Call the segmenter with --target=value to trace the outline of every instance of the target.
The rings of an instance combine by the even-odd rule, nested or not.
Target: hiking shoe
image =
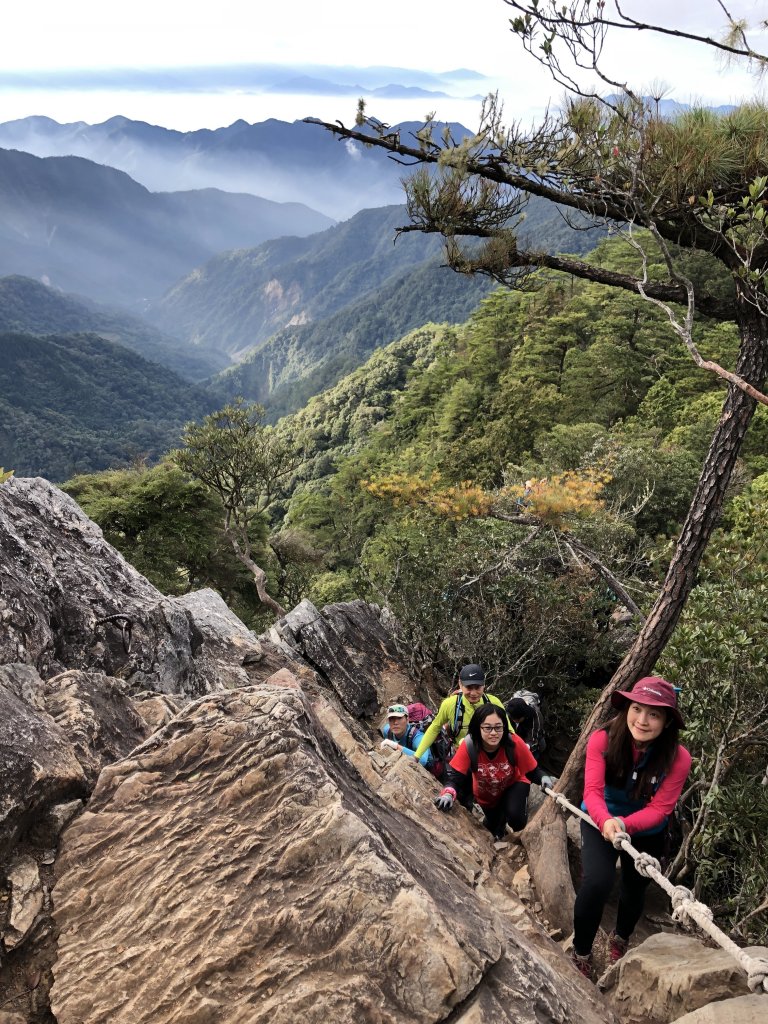
[[[592,965],[592,957],[591,953],[584,955],[580,955],[573,951],[571,952],[571,961],[578,971],[588,980],[592,981],[593,968]]]
[[[621,938],[615,932],[611,932],[609,936],[609,942],[608,947],[609,959],[611,964],[618,962],[624,956],[627,951],[628,945],[628,941]]]

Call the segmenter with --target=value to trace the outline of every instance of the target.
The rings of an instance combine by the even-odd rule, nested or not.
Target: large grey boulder
[[[694,937],[669,933],[659,933],[651,936],[638,946],[631,949],[619,963],[610,993],[612,1005],[625,1024],[665,1024],[706,1005],[749,993],[746,974],[736,960],[724,950],[707,946]],[[757,948],[755,955],[765,956],[767,951]],[[768,993],[765,998],[766,1021],[768,1019]]]
[[[393,698],[412,691],[413,686],[403,666],[392,632],[383,625],[381,609],[362,601],[326,605],[320,612],[309,600],[304,600],[273,627],[268,636],[290,657],[297,658],[312,666],[338,697],[345,709],[356,717],[374,715]]]
[[[245,681],[239,668],[245,653],[235,644],[211,644],[208,611],[197,622],[194,602],[164,597],[104,540],[101,530],[86,517],[71,498],[43,479],[13,478],[0,488],[0,662],[23,662],[33,665],[44,679],[72,668],[99,672],[127,680],[136,688],[195,696]],[[257,649],[255,637],[250,638],[247,651]]]
[[[493,1021],[526,1024],[612,1021],[594,989],[583,981],[516,899],[509,880],[495,878],[493,843],[464,812],[445,817],[433,807],[434,781],[420,766],[401,756],[369,776],[378,780],[370,786],[341,749],[345,724],[319,696],[313,706],[289,671],[262,685],[199,698],[121,762],[103,770],[87,810],[64,833],[55,891],[55,919],[60,931],[50,1004],[58,1024],[161,1024],[215,1021],[230,1024],[327,1024],[383,1024]],[[338,717],[335,739],[320,722]]]
[[[174,598],[176,604],[187,611],[202,639],[204,648],[209,656],[215,658],[220,666],[220,677],[227,688],[246,685],[253,681],[248,669],[262,663],[267,655],[264,646],[253,631],[248,629],[245,625],[229,608],[219,594],[209,588]]]

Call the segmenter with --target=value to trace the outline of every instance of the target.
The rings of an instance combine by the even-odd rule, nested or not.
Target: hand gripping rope
[[[674,920],[680,922],[687,916],[716,943],[736,960],[747,975],[747,984],[751,992],[768,992],[768,958],[750,956],[714,924],[712,910],[697,900],[687,887],[672,884],[662,873],[659,861],[646,853],[639,852],[632,846],[630,836],[625,832],[619,832],[614,836],[613,845],[617,850],[624,850],[633,858],[635,868],[641,876],[653,879],[671,898]],[[588,814],[573,805],[561,794],[548,787],[545,791],[556,803],[593,827],[598,828]]]

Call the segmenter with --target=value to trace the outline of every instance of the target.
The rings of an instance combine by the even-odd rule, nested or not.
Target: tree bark
[[[695,582],[699,565],[719,518],[724,498],[748,427],[756,407],[756,401],[731,384],[687,514],[660,592],[634,643],[598,699],[567,762],[556,788],[577,804],[582,796],[585,750],[588,738],[608,717],[612,691],[630,688],[637,679],[650,673],[670,638]],[[740,295],[737,305],[737,320],[741,337],[738,374],[759,389],[763,387],[768,371],[768,319],[755,306]],[[557,854],[544,848],[540,837],[560,811],[548,799],[523,833],[522,839],[529,856],[530,870],[546,915],[552,920],[562,916],[560,909],[564,899],[562,889],[551,885],[545,861]]]
[[[286,613],[285,609],[266,591],[266,572],[246,554],[242,550],[231,530],[226,530],[237,557],[249,570],[253,577],[259,600],[275,614],[276,618],[282,618]]]

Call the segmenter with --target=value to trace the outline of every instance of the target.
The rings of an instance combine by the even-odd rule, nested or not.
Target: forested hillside
[[[277,425],[279,434],[301,440],[307,451],[303,466],[271,526],[304,530],[324,553],[324,569],[306,582],[311,596],[380,594],[366,565],[367,555],[402,525],[404,500],[393,506],[360,488],[360,480],[402,474],[424,480],[437,473],[444,487],[468,481],[487,489],[559,473],[599,471],[606,474],[600,497],[612,515],[584,526],[609,556],[626,565],[639,598],[655,579],[651,545],[673,535],[685,510],[721,399],[722,383],[698,369],[670,332],[663,312],[637,297],[555,274],[539,273],[524,292],[495,291],[483,300],[464,326],[424,325],[372,355],[368,362]],[[761,408],[744,451],[742,484],[768,470],[768,417]],[[733,325],[702,321],[697,343],[703,353],[727,363],[737,343]],[[590,259],[609,269],[623,270],[636,256],[618,240],[602,241]],[[711,262],[702,256],[688,261],[687,272],[726,291]],[[446,588],[434,583],[433,597]],[[512,529],[495,524],[492,531]]]
[[[443,267],[439,260],[431,260],[395,276],[362,299],[323,319],[305,324],[300,323],[283,328],[240,363],[223,373],[209,385],[211,392],[220,404],[239,395],[267,406],[271,420],[295,410],[364,362],[371,352],[438,316],[452,322],[462,322],[493,285],[485,278],[464,278]]]
[[[407,218],[404,208],[395,206],[363,211],[340,225],[306,239],[286,238],[271,241],[253,250],[223,254],[191,274],[150,307],[147,315],[161,328],[188,342],[233,358],[246,358],[212,385],[212,390],[221,400],[238,395],[266,403],[273,418],[300,407],[308,399],[360,364],[372,351],[428,320],[463,320],[492,285],[487,278],[459,276],[443,266],[442,243],[434,236],[395,233]],[[553,209],[538,201],[528,209],[525,229],[545,251],[566,247],[578,252],[594,244],[600,232],[593,230],[576,231]]]
[[[202,380],[224,368],[225,361],[207,350],[183,344],[165,335],[145,321],[119,310],[105,307],[81,297],[65,294],[30,278],[14,275],[0,279],[0,331],[44,335],[48,334],[89,332],[97,334],[106,340],[133,350],[151,361],[167,367],[187,380]]]
[[[253,249],[220,254],[182,280],[148,308],[147,315],[156,325],[183,340],[225,352],[231,359],[257,347],[285,326],[323,319],[372,293],[391,277],[438,255],[442,244],[435,238],[410,235],[395,241],[395,231],[405,218],[403,207],[391,206],[363,211],[339,225],[306,238],[287,237],[271,240]]]
[[[184,421],[199,417],[211,409],[208,396],[163,367],[147,361],[134,352],[90,334],[60,334],[41,336],[7,332],[0,334],[0,464],[13,468],[19,475],[40,476],[59,482],[76,473],[129,465],[133,460],[156,459],[178,440]]]
[[[437,237],[411,233],[397,237],[396,230],[408,221],[403,206],[390,206],[364,210],[341,224],[307,238],[277,238],[250,250],[224,253],[194,271],[148,307],[147,314],[154,324],[183,340],[221,350],[231,358],[255,348],[283,327],[321,320],[365,298],[394,276],[440,256],[443,244]],[[598,229],[577,231],[568,225],[556,208],[537,201],[529,205],[524,228],[544,251],[586,252],[593,247],[602,232]],[[453,289],[471,288],[460,275]]]

